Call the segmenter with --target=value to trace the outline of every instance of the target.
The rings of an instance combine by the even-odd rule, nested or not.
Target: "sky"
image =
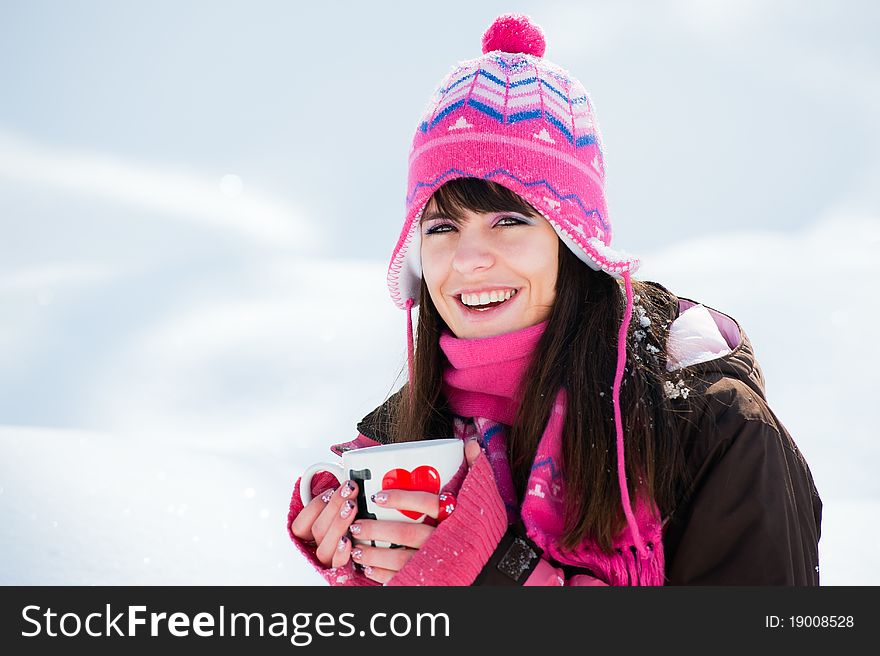
[[[809,462],[826,509],[820,551],[823,584],[880,583],[880,577],[855,566],[880,545],[880,533],[863,520],[880,509],[880,490],[870,464],[880,455],[874,418],[878,354],[872,343],[880,243],[880,84],[879,8],[870,2],[596,2],[298,3],[284,2],[0,2],[0,484],[0,583],[97,583],[291,584],[319,582],[289,543],[283,525],[293,483],[305,465],[328,458],[327,445],[355,436],[355,423],[403,381],[406,317],[393,306],[385,285],[385,270],[403,219],[407,153],[420,113],[434,88],[457,61],[479,56],[481,33],[499,13],[522,10],[545,28],[548,58],[578,76],[590,93],[604,139],[614,245],[643,258],[638,276],[736,317],[750,337],[767,379],[767,397]]]

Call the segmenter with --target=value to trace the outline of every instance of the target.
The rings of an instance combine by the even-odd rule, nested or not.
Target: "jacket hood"
[[[684,367],[680,370],[694,376],[708,378],[717,376],[737,379],[748,385],[751,390],[765,400],[765,381],[763,373],[757,362],[752,344],[739,323],[732,317],[718,310],[702,304],[708,311],[718,330],[724,338],[731,352],[720,357]],[[667,291],[673,297],[678,299],[678,313],[676,318],[698,303],[696,301],[682,297],[676,297]]]

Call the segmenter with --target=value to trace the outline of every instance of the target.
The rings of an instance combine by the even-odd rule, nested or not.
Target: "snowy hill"
[[[75,417],[90,430],[17,426],[0,427],[0,554],[3,558],[1,584],[279,584],[322,583],[289,543],[285,530],[286,509],[295,478],[308,463],[329,458],[328,444],[354,435],[354,422],[384,399],[405,362],[405,318],[386,297],[384,263],[301,259],[291,263],[268,262],[240,274],[236,288],[180,286],[176,310],[141,320],[108,346],[67,318],[76,336],[66,346],[95,351],[87,376],[46,393],[47,402],[62,396],[79,409]],[[769,400],[809,462],[826,508],[820,550],[823,584],[880,584],[880,576],[859,566],[879,542],[877,528],[863,519],[878,515],[880,495],[871,467],[880,455],[870,414],[876,392],[877,351],[864,345],[863,330],[880,319],[875,305],[864,302],[877,279],[880,221],[838,216],[795,234],[734,234],[684,243],[672,250],[645,255],[640,278],[659,280],[680,295],[696,299],[737,318],[749,334],[766,375]],[[823,263],[826,252],[838,248],[847,255],[833,275]],[[126,279],[92,284],[126,287]],[[68,295],[56,287],[56,306]],[[52,332],[51,320],[33,328]]]

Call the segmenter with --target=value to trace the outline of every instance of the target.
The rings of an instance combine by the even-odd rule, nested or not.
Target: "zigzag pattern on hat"
[[[437,176],[433,181],[427,182],[418,181],[406,199],[406,205],[410,206],[420,188],[436,189],[441,183],[454,174],[458,174],[461,177],[475,177],[490,180],[500,175],[504,175],[525,187],[532,187],[542,185],[552,193],[557,201],[571,201],[578,207],[586,219],[598,219],[604,230],[609,230],[609,226],[600,212],[594,208],[587,208],[577,193],[561,194],[545,179],[534,180],[530,182],[522,179],[503,168],[499,168],[484,175],[469,173],[457,168],[452,168]],[[583,234],[582,227],[579,231]]]
[[[421,133],[428,132],[453,111],[464,106],[472,107],[503,124],[510,124],[526,120],[545,119],[561,132],[569,143],[577,148],[597,143],[588,95],[580,84],[560,72],[551,71],[547,61],[535,63],[526,55],[507,55],[523,66],[514,66],[502,56],[480,59],[477,71],[471,66],[461,66],[447,78],[447,83],[436,90],[430,107],[419,126]],[[497,66],[498,74],[484,68],[485,64]],[[544,76],[550,77],[564,89],[547,80]],[[571,90],[578,92],[572,96]]]

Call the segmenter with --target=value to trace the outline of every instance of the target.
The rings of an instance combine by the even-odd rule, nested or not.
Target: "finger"
[[[400,570],[418,550],[413,549],[403,548],[394,548],[372,547],[360,544],[354,547],[350,552],[352,560],[364,566],[370,566],[390,570],[395,572]]]
[[[439,506],[438,501],[438,495],[427,492],[391,489],[393,490],[382,490],[371,497],[372,501],[383,508],[391,508],[418,512],[436,518]]]
[[[376,567],[368,566],[364,568],[364,574],[369,578],[384,584],[391,580],[391,579],[396,573],[396,571],[389,570]]]
[[[383,520],[358,520],[349,526],[349,532],[357,539],[363,541],[382,541],[417,549],[422,547],[435,528],[423,523],[402,522]]]
[[[351,539],[347,535],[342,535],[338,541],[336,550],[332,557],[331,566],[335,568],[344,566],[349,560],[352,547]]]
[[[339,513],[330,525],[325,535],[319,543],[316,553],[317,557],[323,564],[328,565],[332,562],[333,556],[339,545],[340,539],[347,534],[349,526],[356,516],[356,503],[352,498],[348,498],[343,503]]]
[[[323,494],[312,499],[300,512],[290,525],[291,531],[297,538],[306,541],[314,540],[313,525],[325,508],[330,496],[324,497],[328,492],[332,494],[334,490],[332,488]]]
[[[340,512],[346,500],[355,498],[357,493],[357,484],[349,480],[344,482],[331,496],[324,509],[314,523],[312,530],[317,542],[321,543],[330,526],[336,519]]]
[[[482,451],[478,442],[476,439],[467,442],[465,446],[465,455],[467,462],[468,468],[471,468]]]

